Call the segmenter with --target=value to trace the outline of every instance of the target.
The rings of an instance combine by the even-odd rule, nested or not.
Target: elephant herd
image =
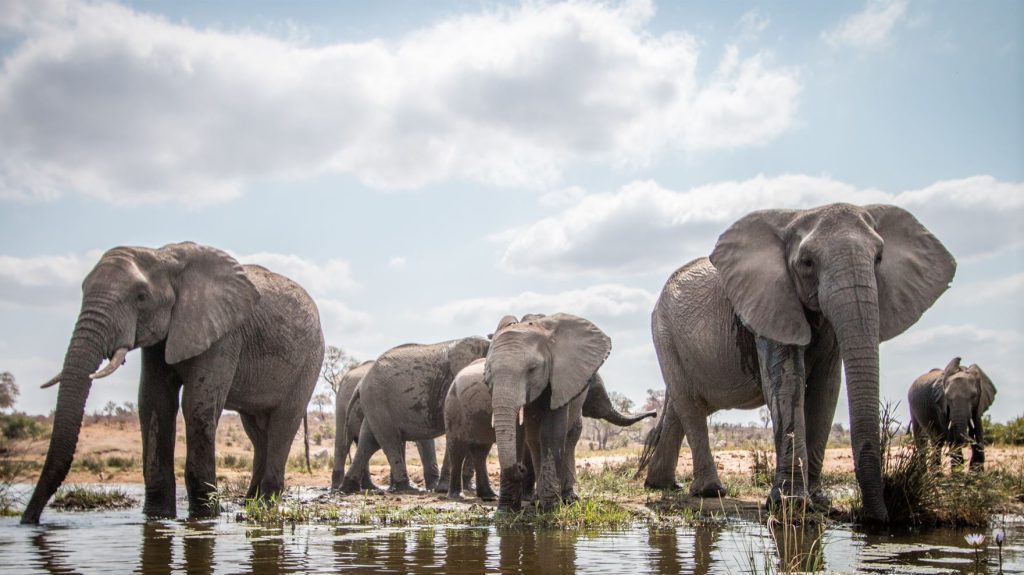
[[[768,503],[788,495],[826,504],[820,478],[825,449],[845,371],[855,469],[867,521],[889,520],[883,500],[879,435],[879,344],[910,328],[949,286],[957,263],[943,245],[908,212],[896,206],[834,204],[806,210],[760,210],[739,219],[720,236],[710,256],[693,260],[672,273],[655,305],[650,326],[666,390],[664,409],[647,439],[640,462],[647,488],[678,489],[676,466],[683,439],[688,439],[694,463],[690,493],[704,497],[725,494],[710,448],[706,418],[721,409],[768,407],[773,426],[777,470]],[[281,492],[289,450],[318,378],[325,348],[316,305],[300,285],[257,265],[242,265],[220,250],[185,242],[158,248],[119,247],[106,252],[84,281],[81,310],[60,373],[43,386],[59,384],[50,448],[21,522],[34,524],[70,469],[92,381],[116,371],[129,350],[142,348],[139,403],[147,516],[175,516],[174,446],[178,411],[184,415],[186,444],[185,481],[191,515],[216,514],[215,435],[222,410],[236,410],[255,450],[247,499]],[[347,494],[376,489],[367,470],[370,457],[382,449],[391,468],[390,491],[414,491],[405,462],[405,442],[417,442],[426,485],[456,498],[474,481],[478,497],[498,500],[498,510],[516,510],[528,499],[545,509],[575,498],[575,449],[585,415],[625,426],[655,414],[624,415],[612,406],[598,370],[611,352],[611,339],[592,322],[568,313],[502,317],[492,336],[398,346],[349,371],[337,386],[335,467],[331,487]],[[909,392],[914,437],[959,446],[972,443],[972,468],[984,463],[982,414],[994,400],[995,387],[978,366],[961,367],[958,357],[943,370],[933,370],[915,381]],[[487,475],[487,454],[497,445],[501,484],[495,494]],[[446,435],[445,463],[438,469],[433,439]],[[345,463],[354,442],[357,450],[346,470]]]

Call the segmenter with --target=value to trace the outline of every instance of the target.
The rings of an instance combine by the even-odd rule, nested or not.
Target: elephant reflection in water
[[[446,547],[444,572],[473,573],[482,573],[487,572],[489,529],[447,529],[444,534]]]
[[[56,532],[45,530],[38,533],[31,538],[31,542],[36,551],[38,558],[38,563],[31,567],[51,574],[79,572],[80,571],[69,565],[68,552],[55,541],[50,541]]]
[[[185,524],[188,533],[180,535],[167,531],[175,529],[178,524],[156,521],[147,521],[143,527],[142,545],[137,573],[156,574],[168,574],[179,571],[174,562],[174,548],[179,542],[183,550],[182,562],[186,573],[211,573],[214,569],[215,528],[216,524],[212,522],[190,522]]]
[[[812,522],[802,522],[798,523],[769,521],[769,527],[776,551],[776,556],[781,572],[817,572],[825,570],[824,545],[824,524]]]
[[[651,572],[660,573],[693,573],[697,575],[709,574],[714,560],[712,551],[717,547],[721,529],[713,525],[699,526],[694,528],[692,550],[690,544],[685,539],[686,533],[681,529],[670,531],[659,529],[650,529],[648,536],[648,541]]]
[[[502,529],[498,528],[497,532],[499,537],[499,561],[498,572],[558,574],[562,573],[571,574],[577,572],[576,549],[578,534],[570,531],[546,532],[538,532]]]

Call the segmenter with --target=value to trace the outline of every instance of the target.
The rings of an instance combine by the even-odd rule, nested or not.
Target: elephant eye
[[[136,295],[137,302],[142,303],[146,302],[147,301],[149,296],[148,295],[145,291],[141,291]]]
[[[882,259],[882,254],[880,251],[875,257],[875,265],[877,265],[881,263]]]
[[[809,269],[813,267],[813,260],[809,257],[805,256],[801,258],[799,262],[802,267]]]

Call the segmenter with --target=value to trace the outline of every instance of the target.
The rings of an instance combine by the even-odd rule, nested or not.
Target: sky
[[[882,396],[901,403],[913,378],[958,356],[985,369],[999,390],[991,414],[998,422],[1024,413],[1024,135],[1024,4],[1016,2],[955,3],[921,0],[759,3],[749,2],[289,2],[6,0],[0,6],[0,370],[13,372],[22,390],[17,408],[44,414],[56,404],[56,390],[37,387],[59,371],[80,302],[80,283],[105,249],[120,245],[158,246],[188,240],[223,248],[244,263],[258,263],[299,281],[319,305],[326,341],[364,360],[405,342],[429,343],[490,332],[504,314],[569,312],[588,318],[610,335],[614,349],[601,371],[608,386],[642,404],[647,389],[664,389],[650,335],[650,311],[670,272],[694,258],[709,254],[720,232],[752,209],[812,207],[834,202],[896,204],[909,210],[945,244],[959,262],[952,286],[911,329],[880,347]],[[137,399],[139,358],[137,350],[114,376],[94,384],[86,410]],[[723,423],[756,421],[756,411],[727,411],[714,416]],[[835,419],[849,421],[844,393]]]

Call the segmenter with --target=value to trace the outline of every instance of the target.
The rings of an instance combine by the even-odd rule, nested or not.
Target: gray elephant
[[[536,468],[537,498],[543,510],[550,509],[560,501],[575,501],[575,447],[582,429],[580,420],[587,390],[594,375],[610,353],[612,341],[590,321],[573,315],[561,313],[549,316],[528,316],[527,320],[516,323],[504,318],[494,336],[485,367],[485,381],[492,394],[493,421],[501,471],[501,481],[498,505],[499,511],[512,511],[521,507],[523,480],[527,467],[518,459],[517,438],[517,422],[522,409],[525,443]]]
[[[952,449],[950,455],[954,468],[963,465],[962,447],[969,443],[972,451],[970,469],[983,469],[985,460],[984,449],[983,415],[991,406],[995,399],[996,389],[989,377],[975,363],[965,368],[960,365],[961,357],[956,357],[943,369],[933,369],[917,378],[910,388],[908,395],[911,417],[911,428],[918,447],[923,447],[924,443],[930,441],[934,449],[934,461],[938,463],[942,449],[947,445]]]
[[[446,443],[453,471],[463,469],[467,459],[471,459],[476,476],[476,495],[484,500],[494,500],[496,495],[490,487],[486,464],[488,455],[496,440],[495,432],[492,423],[492,395],[484,380],[485,358],[475,361],[457,374],[446,399],[445,410]],[[613,406],[599,374],[595,374],[587,390],[582,412],[583,416],[605,420],[618,426],[627,426],[656,415],[653,411],[631,416],[619,413]],[[449,499],[460,499],[463,486],[457,478],[451,482],[447,495]],[[524,466],[530,467],[528,454],[524,454]],[[529,470],[526,475],[533,476]],[[460,476],[456,472],[453,477]]]
[[[645,485],[655,488],[680,488],[675,482],[676,463],[684,434],[688,438],[693,460],[692,495],[713,496],[724,493],[709,446],[706,418],[718,410],[768,405],[773,424],[777,471],[768,503],[778,503],[783,493],[809,497],[813,503],[827,504],[820,482],[824,452],[840,389],[840,363],[845,366],[855,467],[867,521],[886,522],[889,516],[883,501],[879,436],[879,343],[903,332],[946,290],[955,272],[955,261],[941,243],[908,212],[895,206],[834,204],[807,210],[767,210],[754,212],[739,220],[720,236],[710,258],[700,258],[683,266],[670,276],[652,313],[652,333],[666,388],[666,406],[641,459],[641,468],[649,463]]]
[[[146,489],[144,511],[149,516],[176,517],[174,451],[179,403],[184,417],[187,449],[185,479],[191,516],[204,516],[219,512],[212,496],[216,489],[215,436],[222,409],[236,410],[254,447],[253,470],[247,498],[278,493],[283,489],[286,459],[318,378],[324,351],[323,337],[316,305],[299,285],[260,266],[242,265],[223,251],[186,242],[158,248],[119,247],[106,252],[84,281],[82,306],[60,373],[46,385],[60,383],[49,449],[36,488],[22,517],[22,523],[37,523],[44,506],[65,478],[72,461],[92,380],[109,375],[123,363],[127,351],[142,348],[142,367],[138,401],[143,445],[143,470]],[[111,358],[104,370],[96,371],[103,358]]]
[[[335,417],[336,421],[334,467],[332,473],[332,490],[340,490],[345,473],[345,461],[348,457],[353,443],[357,443],[359,434],[364,418],[364,414],[359,395],[357,391],[360,382],[375,362],[371,360],[363,363],[347,371],[340,381],[336,395]],[[434,441],[429,439],[416,442],[424,468],[424,474],[428,488],[434,488],[438,475]],[[361,476],[360,484],[361,490],[380,491],[379,487],[374,484],[367,465]]]
[[[409,480],[405,459],[405,441],[431,440],[444,434],[444,400],[456,374],[473,361],[486,355],[491,342],[484,337],[468,337],[434,344],[408,344],[393,348],[383,353],[365,375],[351,401],[360,401],[365,416],[360,431],[356,453],[342,480],[340,490],[346,494],[360,491],[361,472],[368,464],[370,457],[380,449],[384,450],[391,468],[391,492],[420,492]],[[424,461],[425,481],[429,486],[437,482],[438,476],[436,458],[432,447],[428,455],[421,450],[421,456],[429,457],[431,461]],[[433,477],[427,477],[427,468],[433,468]]]

